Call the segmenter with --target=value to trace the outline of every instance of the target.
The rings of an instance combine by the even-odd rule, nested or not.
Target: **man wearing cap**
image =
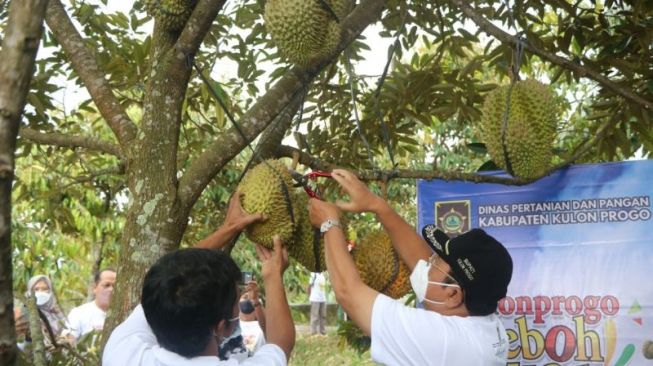
[[[381,198],[372,193],[353,173],[335,168],[331,174],[349,196],[349,201],[334,204],[312,199],[309,208],[311,221],[314,226],[319,227],[325,238],[326,264],[337,300],[352,319],[372,339],[371,354],[374,361],[388,365],[445,365],[466,366],[505,365],[507,361],[508,341],[504,327],[495,313],[498,301],[505,296],[512,273],[512,259],[503,245],[480,229],[475,229],[452,239],[432,225],[427,225],[420,236]],[[373,212],[390,236],[396,251],[412,272],[410,278],[412,287],[424,308],[419,309],[408,307],[374,290],[363,283],[348,251],[346,239],[339,222],[340,209],[354,213]]]

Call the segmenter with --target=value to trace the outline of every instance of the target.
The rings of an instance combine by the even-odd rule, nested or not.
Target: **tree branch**
[[[632,102],[634,102],[650,110],[653,108],[653,102],[646,100],[627,88],[621,86],[599,73],[589,68],[538,48],[526,41],[524,47],[530,52],[554,64],[571,70],[581,76],[587,77],[595,81],[604,87]],[[496,26],[486,19],[473,8],[464,0],[450,0],[466,15],[476,23],[480,29],[504,43],[509,43],[514,44],[518,41],[517,37],[513,36]]]
[[[175,45],[175,49],[178,53],[178,57],[185,61],[187,56],[194,56],[204,39],[217,15],[224,5],[227,0],[200,0],[196,5],[188,21],[178,39]]]
[[[125,173],[125,166],[122,164],[115,166],[90,172],[85,175],[71,178],[73,181],[58,188],[57,189],[64,190],[72,186],[77,184],[81,184],[95,180],[98,177],[105,175],[119,175]]]
[[[259,142],[255,149],[255,157],[262,159],[269,159],[273,157],[276,149],[280,146],[283,139],[287,131],[292,126],[293,118],[297,113],[303,100],[299,94],[295,98],[283,113],[279,114],[273,123],[268,126],[261,135]]]
[[[127,145],[136,135],[137,127],[126,114],[105,78],[105,74],[99,69],[94,56],[85,45],[82,37],[73,24],[60,0],[50,0],[46,14],[46,22],[63,48],[70,62],[88,91],[102,116],[106,121],[116,136],[121,145]]]
[[[604,125],[599,130],[596,136],[582,145],[570,158],[563,162],[554,166],[543,174],[535,178],[527,179],[489,175],[476,173],[468,173],[452,171],[434,170],[421,170],[399,169],[391,171],[371,170],[360,170],[355,172],[359,179],[369,181],[388,181],[394,179],[424,179],[429,180],[436,179],[440,179],[448,181],[468,181],[476,183],[490,183],[519,186],[529,184],[549,175],[559,169],[569,166],[583,156],[600,138],[608,126]],[[314,170],[331,171],[336,168],[341,168],[333,163],[326,162],[290,146],[282,145],[276,151],[276,157],[300,157],[298,162]]]
[[[28,289],[29,295],[24,298],[25,303],[28,309],[29,315],[28,317],[30,334],[32,338],[32,360],[34,366],[47,366],[45,353],[46,351],[44,341],[44,336],[41,325],[41,319],[38,308],[36,303],[36,299],[31,289]]]
[[[355,172],[359,179],[367,181],[388,181],[394,179],[424,179],[429,180],[434,179],[468,181],[479,183],[493,183],[509,185],[520,185],[528,183],[529,181],[512,178],[451,171],[433,170],[420,170],[399,169],[391,171],[371,170],[359,170]],[[336,168],[341,168],[338,165],[326,162],[290,146],[282,145],[276,151],[278,157],[290,157],[299,156],[299,163],[309,167],[314,170],[331,171]],[[342,168],[350,170],[350,168]]]
[[[33,141],[40,144],[62,147],[77,148],[79,147],[114,155],[120,158],[122,157],[119,146],[104,140],[91,137],[81,136],[72,136],[59,133],[45,133],[26,127],[22,127],[19,132],[19,135],[23,138]]]
[[[34,69],[35,60],[43,32],[43,21],[48,0],[17,0],[9,2],[9,12],[0,50],[0,365],[15,365],[17,357],[16,336],[14,319],[11,226],[11,196],[15,162],[15,150],[18,130]]]
[[[219,136],[217,140],[198,157],[192,163],[179,183],[179,196],[183,206],[189,210],[200,195],[204,188],[223,166],[235,156],[276,118],[288,105],[315,77],[323,68],[335,60],[340,53],[352,42],[357,38],[368,25],[377,20],[388,0],[363,0],[346,19],[341,22],[343,30],[341,42],[331,55],[318,64],[305,68],[296,66],[291,69],[264,95],[242,116],[240,123],[247,139],[243,140],[234,128]]]

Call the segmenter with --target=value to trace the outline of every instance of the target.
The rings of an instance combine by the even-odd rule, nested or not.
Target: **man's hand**
[[[309,200],[309,215],[311,223],[315,227],[319,228],[322,223],[330,219],[333,220],[339,220],[340,216],[340,210],[335,204],[313,198]]]
[[[278,275],[283,276],[283,274],[287,268],[289,263],[288,258],[288,252],[286,248],[282,246],[281,238],[276,234],[273,239],[273,243],[274,247],[273,250],[268,249],[259,244],[256,245],[256,251],[262,263],[261,273],[264,279],[266,279]]]
[[[240,193],[235,191],[230,200],[229,205],[224,223],[214,232],[196,244],[195,247],[200,248],[220,249],[226,245],[244,229],[249,225],[255,222],[262,221],[266,219],[265,215],[261,213],[248,214],[242,207],[240,201]]]
[[[224,225],[238,232],[241,231],[254,222],[264,221],[266,218],[263,213],[257,213],[249,214],[243,209],[240,201],[241,193],[235,191],[230,200],[225,220]]]
[[[371,192],[367,186],[357,178],[357,176],[347,170],[339,169],[334,169],[332,172],[332,178],[338,182],[346,193],[348,194],[350,199],[349,202],[339,201],[335,204],[340,208],[345,211],[357,213],[366,212],[373,212],[386,202],[378,196]]]
[[[265,329],[264,332],[268,343],[277,345],[283,350],[288,360],[294,346],[295,340],[295,329],[282,280],[283,274],[288,266],[288,251],[283,247],[279,236],[275,235],[273,239],[273,250],[270,250],[258,244],[256,246],[257,253],[262,263],[261,271],[266,291]]]

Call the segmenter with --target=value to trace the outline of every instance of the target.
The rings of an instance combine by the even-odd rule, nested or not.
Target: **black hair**
[[[110,271],[116,273],[115,269],[111,268],[112,267],[108,267],[97,271],[94,273],[94,282],[96,286],[100,281],[101,275],[103,272]]]
[[[160,345],[166,349],[188,358],[200,355],[205,349],[213,334],[213,328],[223,319],[230,319],[237,300],[237,284],[241,277],[241,271],[231,257],[220,251],[209,249],[190,248],[175,251],[164,255],[149,270],[144,279],[141,301],[145,316]]]

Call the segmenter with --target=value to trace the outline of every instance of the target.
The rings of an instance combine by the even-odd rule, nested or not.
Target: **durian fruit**
[[[326,270],[325,244],[324,237],[318,228],[313,227],[310,221],[309,213],[306,209],[308,202],[308,196],[303,189],[296,191],[296,195],[294,199],[299,211],[298,220],[296,223],[294,236],[292,241],[288,246],[289,257],[291,256],[311,272],[321,272]],[[350,218],[346,215],[340,216],[340,222],[343,232],[347,233]]]
[[[392,283],[383,291],[383,293],[395,299],[399,299],[409,293],[412,289],[410,282],[410,270],[402,260],[399,260],[399,272]]]
[[[339,22],[333,16],[320,0],[267,0],[265,7],[264,16],[266,27],[281,54],[289,59],[293,63],[306,66],[318,62],[333,52],[340,41],[342,30]],[[351,0],[324,0],[337,16],[338,20],[342,20],[349,12],[351,5]]]
[[[535,80],[524,80],[516,82],[512,90],[505,140],[507,155],[514,175],[525,179],[534,178],[546,172],[551,166],[553,144],[556,134],[556,124],[558,116],[558,107],[555,94],[550,87]],[[508,165],[505,158],[502,137],[502,128],[506,107],[509,86],[504,86],[494,90],[487,95],[482,109],[481,134],[490,155],[495,163],[504,170],[508,170]]]
[[[352,252],[355,264],[364,283],[374,289],[394,298],[400,298],[410,291],[409,278],[410,274],[408,269],[393,248],[390,238],[386,232],[382,230],[378,230],[370,233],[363,237]]]
[[[295,231],[292,242],[288,247],[289,255],[294,258],[311,272],[321,272],[326,270],[324,242],[323,237],[318,229],[313,227],[310,221],[309,214],[306,209],[308,202],[308,195],[302,190],[295,192],[295,200],[299,209],[298,220],[295,227]]]
[[[145,8],[148,14],[154,18],[163,25],[164,29],[171,31],[179,31],[184,27],[190,16],[196,4],[197,0],[144,0]]]
[[[290,173],[284,163],[278,160],[266,160],[251,169],[243,178],[237,189],[242,194],[241,203],[244,210],[249,213],[262,213],[267,216],[267,220],[249,225],[245,232],[249,239],[268,248],[273,248],[273,235],[278,234],[286,245],[292,240],[295,225],[300,209],[293,198],[293,183]]]

